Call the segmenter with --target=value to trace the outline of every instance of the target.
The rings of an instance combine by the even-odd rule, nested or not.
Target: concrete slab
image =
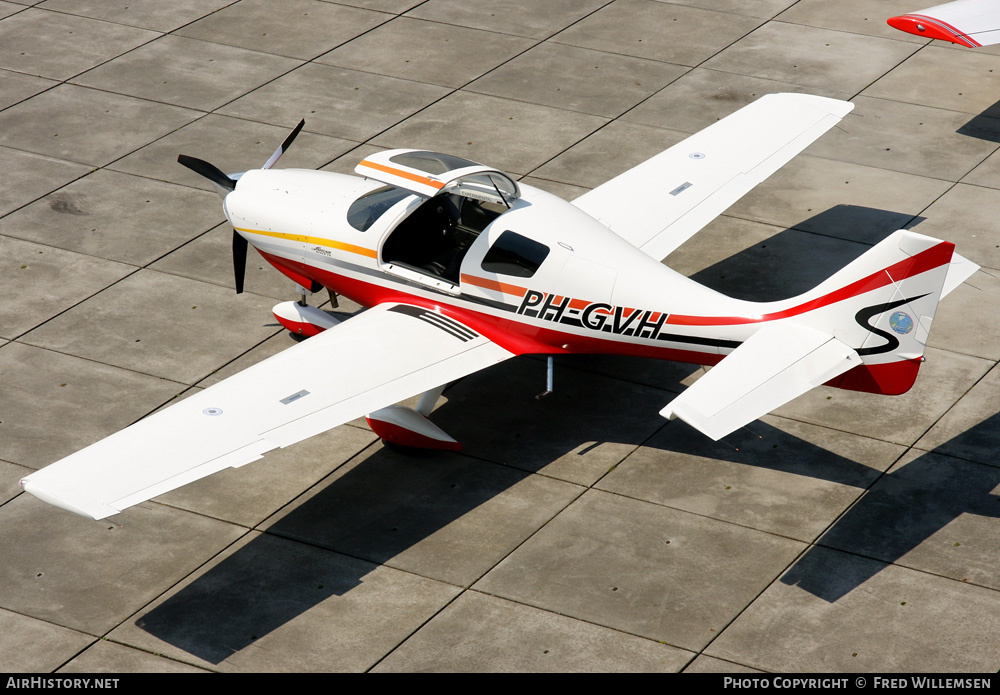
[[[167,401],[182,389],[179,384],[98,363],[29,346],[17,342],[4,345],[0,351],[4,387],[0,392],[0,421],[3,427],[0,443],[0,458],[34,469],[47,465],[123,428]]]
[[[980,165],[961,180],[964,183],[993,188],[1000,188],[1000,148]]]
[[[209,181],[176,162],[179,154],[194,156],[214,164],[227,173],[234,173],[262,165],[290,133],[296,122],[288,126],[277,126],[214,114],[208,114],[114,162],[109,168],[120,171],[216,192]],[[280,158],[280,167],[317,169],[347,150],[354,147],[356,143],[311,132],[314,118],[309,118],[306,125],[296,138],[293,146]]]
[[[75,515],[51,513],[49,506],[28,495],[22,495],[0,508],[0,516],[6,528],[30,528],[46,543],[26,543],[15,534],[4,534],[0,539],[4,560],[0,573],[0,607],[93,635],[103,635],[238,539],[245,530],[212,519],[155,505],[136,506],[110,520],[83,522]]]
[[[554,42],[689,66],[698,65],[731,43],[751,32],[762,24],[762,19],[673,4],[635,0],[621,0],[609,4],[553,37]]]
[[[967,115],[954,111],[859,96],[854,99],[855,109],[835,128],[810,147],[810,153],[818,156],[951,181],[958,181],[974,169],[996,150],[1000,135],[1000,118],[981,118],[979,125],[979,137],[970,137],[962,131],[969,119]]]
[[[601,116],[617,117],[685,73],[685,68],[665,63],[550,43],[542,43],[466,86],[471,91]]]
[[[456,88],[460,87],[503,64],[535,44],[532,40],[493,31],[485,31],[400,16],[315,59],[320,63]]]
[[[0,216],[7,214],[92,171],[91,167],[5,147],[0,147],[0,166],[9,171],[19,171],[19,177],[9,177],[0,191]],[[5,219],[0,217],[0,234],[5,228]]]
[[[276,6],[264,0],[242,0],[178,30],[178,35],[306,60],[312,59],[391,19],[390,15],[361,8],[312,0],[287,0]]]
[[[247,527],[255,527],[285,506],[298,500],[300,496],[349,459],[369,446],[378,439],[370,430],[343,426],[302,442],[293,449],[280,449],[266,454],[264,458],[237,469],[230,468],[156,498],[157,502]]]
[[[161,258],[150,266],[152,270],[221,286],[235,292],[235,277],[232,262],[232,248],[233,230],[227,221]],[[258,254],[252,250],[247,253],[247,263],[244,281],[245,292],[281,300],[298,299],[293,282],[279,273]],[[208,205],[201,208],[219,210],[218,206],[221,201],[217,197]],[[268,313],[257,316],[263,321],[277,322]]]
[[[134,272],[134,267],[120,263],[0,235],[0,291],[7,296],[0,308],[0,336],[13,339],[43,324],[87,297],[100,291]]]
[[[58,84],[57,81],[6,70],[0,70],[0,109],[6,108]]]
[[[31,472],[31,469],[11,463],[0,461],[0,504],[7,502],[21,492],[19,485],[19,480]]]
[[[684,139],[686,134],[671,130],[627,123],[617,120],[591,134],[581,133],[586,137],[567,149],[558,153],[530,174],[535,177],[587,189],[594,188],[635,166]]]
[[[1000,419],[997,415],[997,403],[1000,398],[1000,368],[995,366],[964,395],[917,443],[917,448],[990,465],[997,465],[996,452],[996,443],[1000,438]]]
[[[863,95],[928,106],[971,114],[993,117],[1000,116],[997,95],[1000,90],[1000,55],[973,51],[960,51],[942,47],[936,41],[916,53],[866,88]]]
[[[726,213],[734,216],[873,245],[896,230],[910,226],[918,215],[926,214],[926,209],[952,186],[949,182],[806,155],[802,154],[732,206]]]
[[[431,0],[421,3],[409,3],[416,6],[408,12],[408,16],[467,27],[506,33],[538,39],[549,37],[607,4],[607,0],[551,0],[543,5],[535,3],[523,3],[516,0],[497,0],[488,4],[469,3],[458,0]]]
[[[113,92],[205,111],[211,111],[301,65],[301,61],[179,36],[163,36],[85,73],[76,77],[73,83]]]
[[[778,582],[773,583],[705,650],[706,654],[767,671],[815,672],[983,672],[991,670],[1000,656],[993,636],[1000,620],[994,591],[834,550],[816,547],[796,563]],[[837,596],[836,600],[823,597],[826,592]]]
[[[795,0],[679,0],[676,4],[760,18],[771,18],[789,6],[795,4]]]
[[[105,640],[99,640],[59,669],[59,673],[68,674],[76,673],[85,674],[163,673],[203,673],[207,670],[195,667],[154,654]]]
[[[799,542],[605,492],[590,491],[511,554],[473,587],[480,591],[690,650],[703,650],[805,547]]]
[[[844,515],[818,542],[822,545],[968,583],[995,589],[1000,586],[994,567],[1000,546],[994,533],[1000,524],[1000,498],[995,491],[1000,484],[1000,469],[996,464],[984,465],[937,454],[911,450],[869,489],[863,498]]]
[[[268,522],[268,532],[455,585],[468,587],[582,493],[581,487],[458,455],[409,455],[397,453],[378,445],[366,451]]]
[[[698,67],[691,70],[622,116],[620,120],[663,128],[669,128],[691,134],[697,132],[766,94],[785,92],[809,92],[801,85]]]
[[[63,84],[0,112],[0,144],[62,159],[93,165],[104,165],[192,121],[199,115],[196,111],[67,84]],[[95,122],[103,123],[101,131],[95,131]]]
[[[0,609],[0,667],[7,674],[53,672],[94,640],[92,636],[47,622],[11,611]]]
[[[270,535],[249,534],[184,583],[110,633],[110,639],[188,663],[218,671],[290,672],[313,671],[362,671],[372,667],[459,594],[457,587]]]
[[[430,106],[406,121],[373,138],[372,143],[386,147],[424,148],[445,152],[488,164],[514,174],[525,174],[605,124],[607,119],[558,109],[459,91]]]
[[[221,362],[229,361],[276,332],[270,312],[273,300],[249,294],[236,295],[224,288],[153,271],[143,270],[82,303],[23,337],[26,343],[189,384],[204,377]],[[220,317],[225,319],[228,330],[219,330]]]
[[[866,0],[846,0],[833,4],[819,0],[801,0],[791,5],[776,18],[784,22],[903,41],[925,45],[929,41],[891,28],[887,23],[887,18],[916,11],[911,0],[886,0],[874,4]]]
[[[218,110],[222,114],[262,121],[291,128],[302,118],[307,118],[312,131],[336,137],[362,142],[414,114],[447,94],[447,88],[328,66],[309,63]]]
[[[984,267],[995,271],[1000,268],[1000,223],[994,213],[1000,203],[1000,189],[964,184],[960,183],[952,187],[922,213],[928,219],[917,228],[921,233],[949,240],[956,244],[956,251]]]
[[[763,673],[763,671],[720,659],[702,655],[697,657],[684,669],[684,673],[727,674],[756,674]]]
[[[905,452],[904,447],[770,416],[726,437],[724,441],[714,442],[682,423],[672,423],[633,453],[595,485],[603,490],[808,542],[816,538]]]
[[[772,21],[706,60],[703,67],[807,86],[815,94],[846,99],[855,95],[918,50],[920,46],[909,42],[861,35],[847,32]]]
[[[572,672],[677,672],[691,659],[692,653],[677,648],[476,592],[468,591],[458,598],[416,634],[374,668],[373,672]]]
[[[136,266],[144,266],[203,233],[225,219],[217,195],[184,187],[106,170],[97,170],[3,218],[0,222],[0,230],[5,235],[95,257],[94,261],[107,259]]]
[[[5,18],[0,27],[0,68],[58,80],[66,80],[131,49],[157,38],[159,33],[115,23],[102,21],[36,8],[29,8]]]
[[[168,32],[198,19],[230,4],[231,0],[178,0],[167,5],[157,0],[46,0],[38,4],[44,9],[158,31]]]
[[[16,4],[4,1],[0,3],[0,18],[2,18],[24,9],[23,5]]]
[[[957,288],[942,301],[936,314],[928,345],[964,354],[973,355],[995,361],[1000,358],[1000,345],[995,339],[994,310],[1000,300],[1000,281],[991,269],[977,271],[966,283]]]

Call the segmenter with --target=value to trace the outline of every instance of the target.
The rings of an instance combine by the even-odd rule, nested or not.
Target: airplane
[[[896,231],[812,290],[783,301],[755,302],[727,297],[668,268],[661,260],[851,112],[852,103],[816,96],[788,93],[767,95],[570,202],[465,158],[417,149],[391,149],[368,156],[354,169],[359,176],[321,171],[271,168],[304,125],[300,123],[262,168],[229,176],[206,161],[181,155],[178,161],[213,182],[232,227],[236,292],[242,292],[248,245],[295,283],[301,299],[278,304],[272,313],[285,328],[308,339],[22,479],[23,489],[48,503],[97,520],[228,467],[238,467],[365,414],[372,430],[387,443],[400,447],[459,450],[461,445],[427,418],[447,384],[520,354],[547,355],[547,391],[552,391],[553,354],[594,353],[640,356],[715,366],[659,411],[667,419],[681,419],[716,441],[819,384],[881,394],[902,394],[914,384],[938,301],[979,268],[953,251],[955,245],[906,230]],[[324,288],[368,308],[343,321],[308,303],[307,296]],[[422,393],[415,409],[394,404]]]
[[[958,0],[948,3],[890,18],[886,22],[894,28],[920,37],[942,40],[968,47],[980,47],[1000,43],[1000,0]]]

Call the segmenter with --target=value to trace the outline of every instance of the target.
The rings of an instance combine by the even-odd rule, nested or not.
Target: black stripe
[[[387,311],[404,314],[420,320],[461,340],[465,343],[479,335],[461,324],[449,318],[422,308],[404,304],[399,304],[392,307]]]
[[[873,317],[900,306],[920,299],[930,293],[925,293],[924,295],[866,307],[857,312],[855,319],[858,324],[872,333],[886,339],[887,343],[881,346],[868,348],[858,348],[856,353],[860,356],[879,354],[893,351],[900,345],[899,340],[893,335],[883,330],[870,326],[869,321]]]
[[[478,334],[452,319],[443,315],[428,311],[420,318],[437,323],[458,333],[466,336],[470,339],[477,337]]]
[[[743,343],[740,341],[726,340],[676,334],[670,334],[662,333],[657,336],[657,340],[701,345],[724,348],[735,348]]]

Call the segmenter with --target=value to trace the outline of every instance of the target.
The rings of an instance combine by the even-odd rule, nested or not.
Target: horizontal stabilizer
[[[714,440],[719,439],[811,389],[863,363],[856,351],[830,335],[801,325],[772,325],[761,329],[662,410],[660,414],[670,419],[680,418]]]
[[[953,253],[943,288],[941,294],[942,299],[958,286],[978,271],[980,266],[965,258],[957,253]]]

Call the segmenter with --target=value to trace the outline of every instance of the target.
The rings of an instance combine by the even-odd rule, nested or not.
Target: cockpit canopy
[[[465,197],[510,207],[514,200],[520,198],[520,190],[516,182],[506,174],[495,169],[456,156],[414,149],[396,149],[376,153],[359,163],[355,169],[356,173],[426,197],[432,197],[441,193],[454,193]]]

